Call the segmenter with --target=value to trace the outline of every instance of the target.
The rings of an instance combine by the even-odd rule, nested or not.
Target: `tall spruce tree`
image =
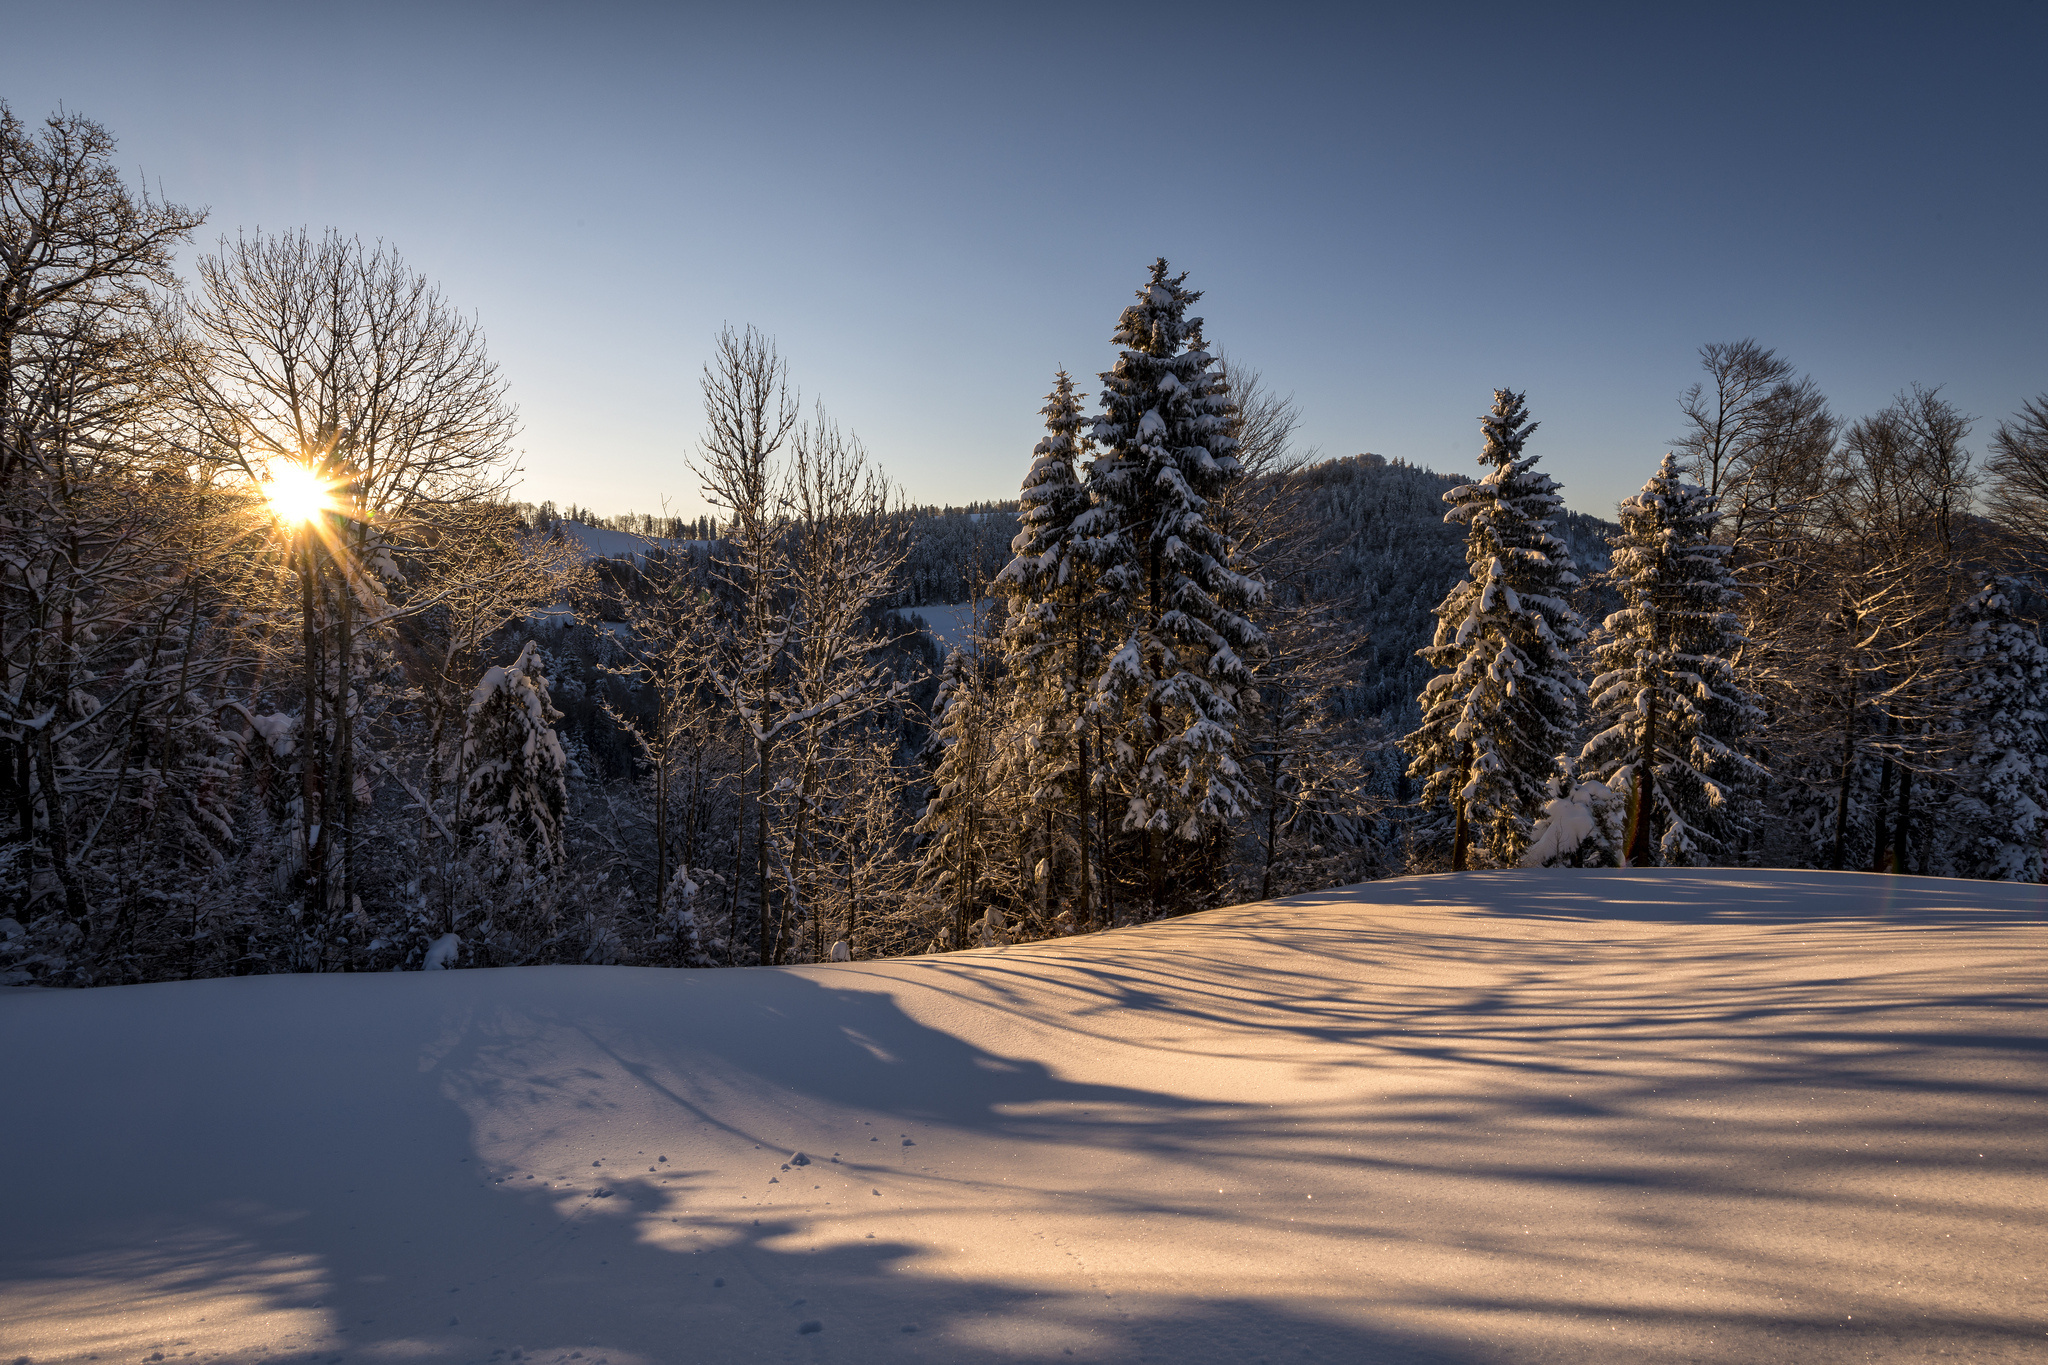
[[[2035,629],[2012,611],[2013,582],[1993,579],[1957,609],[1957,624],[1964,631],[1961,662],[1965,671],[1957,723],[1962,754],[1957,777],[1955,870],[1965,875],[2018,882],[2041,882],[2048,868],[2048,720],[2048,654]]]
[[[1595,638],[1596,674],[1590,688],[1595,731],[1577,762],[1579,772],[1631,797],[1626,856],[1631,865],[1695,866],[1711,858],[1743,823],[1743,794],[1760,770],[1745,751],[1745,739],[1762,722],[1760,703],[1740,681],[1735,660],[1745,640],[1736,611],[1741,595],[1726,561],[1730,547],[1711,542],[1720,514],[1705,488],[1684,481],[1675,455],[1666,454],[1653,478],[1620,506],[1621,533],[1609,539],[1615,554],[1610,578],[1625,605],[1607,617]]]
[[[1573,651],[1586,637],[1583,624],[1565,596],[1578,581],[1569,548],[1549,530],[1564,508],[1554,480],[1534,469],[1537,457],[1522,453],[1532,431],[1523,395],[1501,388],[1483,421],[1484,445],[1478,461],[1493,468],[1477,483],[1447,490],[1447,521],[1466,525],[1468,574],[1434,610],[1439,621],[1433,643],[1417,652],[1439,672],[1421,692],[1422,725],[1403,741],[1412,758],[1408,775],[1424,780],[1424,805],[1448,806],[1454,818],[1453,869],[1465,870],[1476,838],[1486,859],[1496,866],[1515,866],[1529,842],[1532,824],[1552,794],[1550,784],[1583,719],[1586,689],[1574,670]]]
[[[986,904],[994,872],[989,807],[998,736],[995,709],[980,676],[984,661],[971,651],[955,648],[947,654],[934,704],[935,721],[925,757],[934,764],[933,792],[914,831],[923,843],[919,880],[950,910],[949,946],[966,947],[969,922]]]
[[[1079,550],[1073,526],[1089,506],[1089,493],[1080,476],[1081,461],[1094,453],[1079,399],[1067,372],[1061,370],[1043,408],[1048,434],[1037,443],[1020,495],[1020,529],[1012,544],[1013,558],[993,582],[1008,606],[1002,641],[1014,715],[1027,745],[1024,801],[1032,819],[1040,824],[1045,863],[1038,880],[1050,897],[1072,883],[1071,924],[1077,929],[1093,928],[1091,773],[1089,685],[1102,661],[1103,604],[1096,567]]]
[[[1216,506],[1229,484],[1241,476],[1225,388],[1204,343],[1201,319],[1186,316],[1199,296],[1161,258],[1120,320],[1112,340],[1122,349],[1117,365],[1102,378],[1102,413],[1093,435],[1103,449],[1089,471],[1093,505],[1076,523],[1101,571],[1101,587],[1123,618],[1122,636],[1096,680],[1097,708],[1121,729],[1110,754],[1128,801],[1121,825],[1144,840],[1148,897],[1154,914],[1199,900],[1214,872],[1215,850],[1227,825],[1257,804],[1252,784],[1233,756],[1236,726],[1256,697],[1250,662],[1264,646],[1262,634],[1244,613],[1266,590],[1258,577],[1234,567],[1235,549]],[[1179,855],[1169,888],[1168,841]]]

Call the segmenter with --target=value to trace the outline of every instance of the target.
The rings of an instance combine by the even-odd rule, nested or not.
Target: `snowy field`
[[[1520,872],[1402,879],[1064,942],[873,964],[703,972],[573,967],[375,976],[267,977],[70,992],[1,992],[0,1358],[10,1361],[945,1362],[1723,1362],[2048,1359],[2048,1009],[2044,889],[1847,874]]]

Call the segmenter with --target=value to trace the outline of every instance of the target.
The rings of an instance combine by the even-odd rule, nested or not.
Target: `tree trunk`
[[[1468,740],[1463,743],[1460,752],[1459,785],[1454,797],[1456,816],[1452,872],[1468,871],[1471,835],[1468,805],[1464,789],[1469,785],[1472,759],[1472,742]]]
[[[80,949],[90,941],[89,910],[82,883],[72,862],[69,845],[68,812],[62,800],[56,777],[52,733],[55,717],[38,732],[38,770],[45,811],[45,830],[52,867],[63,889],[66,917],[81,932]]]
[[[759,939],[760,961],[762,965],[774,965],[774,956],[778,947],[772,936],[776,926],[771,923],[769,875],[767,844],[767,814],[765,798],[767,788],[766,747],[756,738],[755,745],[757,771],[755,807],[756,821]]]
[[[1625,860],[1630,867],[1652,866],[1655,805],[1656,720],[1657,706],[1654,690],[1646,714],[1637,772],[1634,828]]]
[[[664,728],[662,742],[655,752],[655,778],[656,782],[655,805],[656,881],[654,900],[655,922],[658,927],[664,920],[666,892],[668,881],[667,863],[668,845],[668,794],[666,777],[667,735]]]
[[[346,919],[354,904],[354,814],[355,810],[353,721],[350,704],[352,670],[353,584],[350,577],[355,561],[349,545],[354,530],[344,527],[336,539],[342,546],[336,642],[337,648],[334,755],[332,767],[339,808],[341,866],[339,916]]]
[[[1280,799],[1279,777],[1281,772],[1279,706],[1268,707],[1269,734],[1268,769],[1268,809],[1264,845],[1264,858],[1260,899],[1267,900],[1272,898],[1273,871],[1277,846],[1277,830]]]
[[[1845,699],[1845,716],[1837,813],[1829,863],[1830,870],[1843,870],[1845,865],[1848,815],[1851,797],[1855,763],[1855,704],[1853,681]]]
[[[1112,870],[1110,838],[1112,822],[1108,819],[1106,803],[1097,813],[1100,855],[1099,870],[1104,903],[1103,928],[1114,928],[1116,923],[1115,900],[1115,880]],[[1104,752],[1102,725],[1098,722],[1098,752]]]
[[[302,916],[316,926],[326,914],[325,825],[320,807],[318,703],[322,671],[315,616],[317,563],[310,526],[301,526],[301,594],[304,677],[299,752],[301,771],[303,869]]]
[[[1873,840],[1870,872],[1879,873],[1887,871],[1887,859],[1891,851],[1892,833],[1889,827],[1891,790],[1895,764],[1892,754],[1887,751],[1882,760],[1876,798],[1876,807],[1873,822]]]
[[[1091,866],[1094,852],[1090,816],[1091,780],[1088,739],[1085,716],[1076,732],[1078,767],[1076,814],[1077,832],[1078,892],[1076,932],[1089,932],[1095,928],[1094,889],[1091,883]]]
[[[1909,857],[1910,829],[1912,810],[1913,768],[1902,763],[1901,768],[1897,810],[1893,826],[1894,838],[1891,871],[1902,875],[1910,873]]]

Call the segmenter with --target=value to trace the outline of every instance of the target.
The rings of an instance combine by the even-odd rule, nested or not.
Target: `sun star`
[[[271,466],[269,479],[262,487],[276,517],[287,523],[307,522],[333,507],[328,484],[307,466],[295,463],[279,463]]]

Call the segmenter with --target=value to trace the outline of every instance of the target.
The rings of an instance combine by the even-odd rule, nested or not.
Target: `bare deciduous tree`
[[[1991,512],[2006,530],[2020,538],[2037,558],[2048,556],[2048,393],[2024,402],[2019,413],[1999,424],[1986,465],[1993,479],[1990,497]]]
[[[305,896],[317,922],[350,909],[358,784],[354,670],[360,629],[397,616],[377,569],[395,564],[381,549],[424,529],[429,512],[493,498],[509,480],[516,419],[476,322],[457,313],[435,286],[407,268],[394,251],[333,232],[316,237],[303,231],[238,237],[198,262],[199,294],[185,319],[190,341],[179,376],[192,425],[191,454],[258,483],[298,466],[326,491],[327,505],[290,532],[299,579],[304,681],[299,727]]]

